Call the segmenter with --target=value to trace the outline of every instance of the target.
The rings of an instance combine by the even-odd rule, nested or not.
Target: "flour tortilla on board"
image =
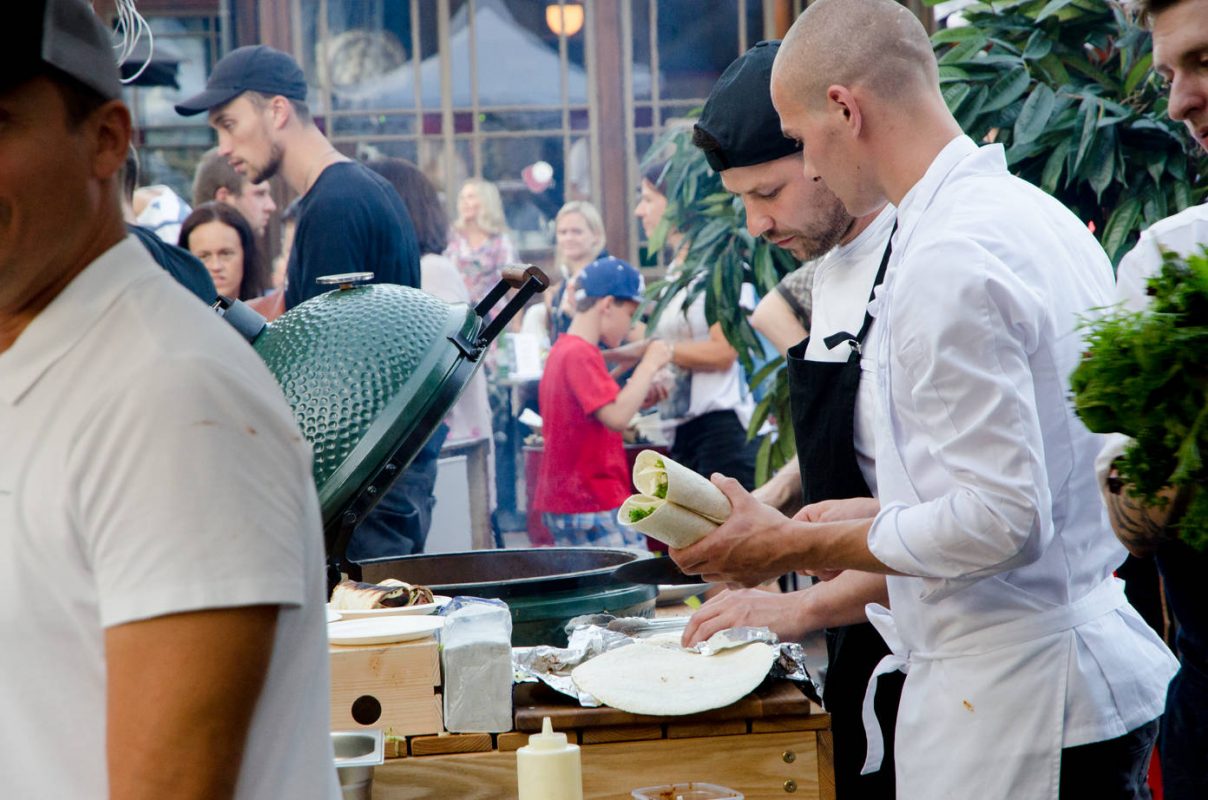
[[[767,676],[776,658],[776,649],[762,642],[754,642],[709,656],[678,648],[640,641],[603,653],[572,670],[572,678],[577,687],[610,707],[631,713],[666,716],[691,714],[730,705],[754,690]]]
[[[618,521],[675,548],[685,547],[704,537],[730,516],[731,506],[725,495],[706,478],[653,451],[647,450],[639,454],[634,464],[633,481],[639,493],[625,501],[618,513]],[[644,517],[635,521],[632,516],[635,510],[648,512]]]

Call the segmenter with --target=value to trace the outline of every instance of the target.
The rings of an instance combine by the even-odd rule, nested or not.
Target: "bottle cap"
[[[549,716],[543,718],[543,728],[541,733],[530,735],[528,746],[534,750],[544,751],[565,749],[567,745],[567,737],[565,733],[553,731]]]

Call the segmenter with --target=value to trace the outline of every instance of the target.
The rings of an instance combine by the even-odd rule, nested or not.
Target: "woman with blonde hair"
[[[606,254],[604,225],[600,214],[594,205],[586,201],[571,201],[562,206],[555,218],[555,257],[554,264],[561,278],[560,283],[546,293],[550,303],[549,325],[551,341],[568,328],[575,309],[574,291],[567,291],[584,267]]]
[[[458,268],[472,300],[477,301],[487,294],[499,281],[502,267],[517,260],[516,251],[508,233],[499,191],[493,183],[472,177],[464,183],[457,199],[457,218],[449,232],[449,242],[445,254]]]

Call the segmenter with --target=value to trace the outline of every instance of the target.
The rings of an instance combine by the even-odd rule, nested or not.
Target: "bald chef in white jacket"
[[[772,77],[772,96],[786,135],[802,141],[807,159],[856,217],[887,201],[897,205],[899,223],[887,278],[870,308],[877,322],[863,357],[877,376],[876,473],[882,508],[875,518],[823,523],[790,520],[754,500],[730,479],[714,478],[735,507],[731,520],[701,542],[671,554],[686,571],[747,585],[797,568],[823,572],[853,568],[886,574],[891,610],[870,604],[868,614],[893,651],[879,669],[907,671],[897,723],[895,755],[899,799],[1148,798],[1143,781],[1167,685],[1176,667],[1173,657],[1127,602],[1113,571],[1126,556],[1109,528],[1092,465],[1102,442],[1078,421],[1067,399],[1068,377],[1080,358],[1079,315],[1112,302],[1111,264],[1084,225],[1053,198],[1008,173],[1001,145],[979,147],[963,135],[940,95],[936,63],[926,32],[914,16],[892,0],[818,0],[796,21],[779,50]],[[879,764],[881,739],[870,714],[867,769]]]

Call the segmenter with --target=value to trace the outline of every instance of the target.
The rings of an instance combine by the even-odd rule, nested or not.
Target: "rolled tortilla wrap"
[[[638,494],[627,499],[618,511],[618,520],[622,524],[633,528],[672,547],[683,548],[697,541],[715,529],[718,524],[687,509],[659,498],[646,495]]]
[[[722,492],[705,477],[654,451],[644,449],[636,458],[633,470],[633,482],[639,493],[653,497],[660,498],[694,512],[718,524],[725,521],[731,514],[731,504]]]

